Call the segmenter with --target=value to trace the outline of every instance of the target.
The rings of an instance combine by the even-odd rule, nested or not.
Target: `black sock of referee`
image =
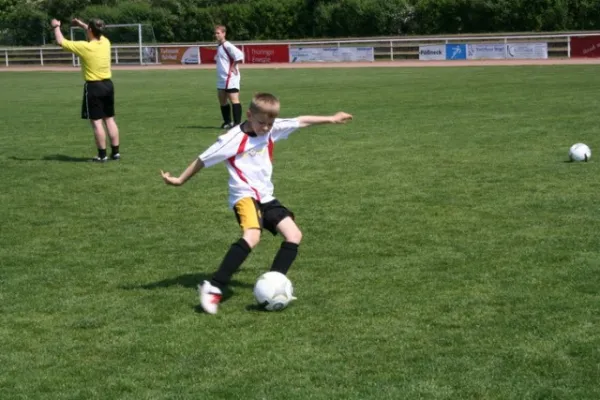
[[[224,123],[230,123],[231,121],[231,107],[228,103],[227,105],[222,105],[221,107],[221,111]]]
[[[299,245],[294,243],[288,242],[283,242],[281,246],[274,259],[271,269],[271,271],[276,271],[281,273],[285,275],[288,271],[296,257],[298,252]]]
[[[232,106],[233,112],[234,125],[238,125],[241,123],[242,113],[242,107],[240,103],[234,103]]]
[[[115,146],[111,146],[111,155],[113,156],[117,154],[119,154],[119,145]]]
[[[106,158],[106,149],[100,149],[99,147],[98,152],[98,156],[101,160],[102,159]]]
[[[211,284],[222,289],[228,285],[233,275],[240,267],[250,253],[251,249],[247,242],[243,238],[234,243],[233,243],[224,258],[219,268],[210,281]]]

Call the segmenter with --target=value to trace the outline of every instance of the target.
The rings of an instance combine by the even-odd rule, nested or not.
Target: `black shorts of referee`
[[[82,119],[96,120],[113,117],[115,116],[114,97],[114,88],[112,80],[108,79],[98,81],[85,81],[81,115]]]

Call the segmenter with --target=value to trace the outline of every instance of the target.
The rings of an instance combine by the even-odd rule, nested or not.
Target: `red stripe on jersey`
[[[234,169],[242,181],[249,185],[251,189],[256,195],[256,200],[260,202],[261,199],[257,189],[251,186],[241,170],[236,166],[235,161],[236,157],[244,152],[246,144],[249,138],[245,133],[241,141],[236,154],[228,159],[229,163]]]
[[[269,157],[272,163],[273,160],[274,140],[270,137],[269,136],[268,147],[268,151]]]
[[[226,81],[225,88],[228,89],[229,87],[229,82],[233,71],[234,65],[234,59],[229,53],[224,45],[222,45],[223,47],[223,49],[229,60],[229,69]]]

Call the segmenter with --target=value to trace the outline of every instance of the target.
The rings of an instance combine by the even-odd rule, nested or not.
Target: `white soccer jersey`
[[[215,58],[217,69],[217,89],[240,89],[240,74],[239,69],[234,70],[233,66],[235,61],[240,62],[244,60],[244,53],[231,43],[226,41],[218,46]]]
[[[299,119],[276,119],[270,132],[265,135],[259,135],[245,133],[240,129],[242,125],[238,125],[219,137],[217,141],[198,157],[207,168],[225,160],[230,177],[229,182],[229,205],[232,209],[238,201],[246,197],[252,197],[262,204],[274,199],[273,192],[274,188],[271,180],[272,174],[272,159],[274,143],[281,139],[285,139],[294,131],[299,128]]]

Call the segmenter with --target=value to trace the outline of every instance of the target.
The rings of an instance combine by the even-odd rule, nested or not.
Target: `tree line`
[[[85,19],[96,17],[103,19],[107,24],[128,23],[144,23],[152,26],[157,42],[211,42],[214,24],[225,24],[228,28],[228,38],[239,41],[339,37],[390,36],[424,34],[439,34],[584,30],[600,29],[600,0],[218,0],[0,0],[0,43],[7,45],[37,45],[51,41],[48,30],[50,17],[68,21],[75,16]]]

